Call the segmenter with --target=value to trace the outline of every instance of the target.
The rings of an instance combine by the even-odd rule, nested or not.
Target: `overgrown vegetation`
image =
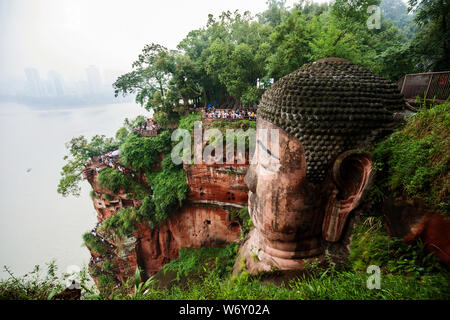
[[[205,248],[195,249],[183,248],[179,254],[179,258],[170,262],[163,267],[162,273],[172,272],[176,275],[171,285],[166,287],[160,287],[154,278],[150,278],[144,283],[139,271],[120,288],[115,288],[115,281],[111,273],[114,267],[105,261],[98,271],[99,285],[102,291],[98,295],[94,290],[84,285],[84,299],[142,299],[173,300],[181,299],[210,300],[218,299],[231,300],[263,300],[267,299],[282,300],[324,299],[347,300],[450,299],[450,276],[447,270],[440,266],[436,259],[425,252],[420,244],[408,245],[387,237],[379,219],[369,218],[354,229],[354,241],[352,245],[352,254],[348,265],[337,267],[330,259],[325,267],[314,261],[310,262],[306,272],[297,278],[277,286],[262,276],[251,276],[245,270],[239,275],[231,276],[238,249],[238,243],[232,243],[224,248]],[[24,279],[11,278],[0,283],[0,291],[2,299],[46,299],[55,287],[51,280],[37,280],[27,285]],[[366,267],[372,264],[378,264],[381,268],[381,289],[369,290],[366,285],[369,276],[366,272]],[[28,286],[35,289],[23,290]]]
[[[97,156],[104,154],[111,151],[117,150],[122,143],[129,137],[137,135],[133,129],[135,127],[139,126],[146,118],[139,116],[133,120],[125,119],[124,126],[117,131],[115,138],[108,138],[103,135],[96,135],[89,142],[83,135],[72,139],[70,142],[66,143],[66,147],[69,151],[69,155],[63,156],[66,163],[63,167],[61,173],[61,178],[56,191],[65,197],[71,195],[78,197],[81,189],[79,185],[82,179],[82,171],[85,167],[87,161],[92,159]]]
[[[245,271],[236,276],[231,276],[232,267],[235,262],[238,246],[233,243],[224,248],[181,249],[178,260],[174,260],[162,268],[164,273],[170,271],[176,273],[175,283],[167,288],[152,286],[142,298],[147,299],[165,299],[174,300],[179,299],[212,300],[216,299],[233,300],[247,299],[252,300],[278,299],[285,300],[326,299],[344,300],[387,299],[450,299],[450,278],[448,272],[443,269],[436,260],[425,253],[420,245],[406,245],[385,236],[379,221],[372,218],[356,228],[354,236],[356,240],[352,246],[353,254],[348,266],[336,267],[330,260],[327,266],[321,268],[318,263],[312,262],[304,275],[278,286],[264,280],[263,276],[251,276]],[[381,290],[369,290],[366,285],[369,276],[366,272],[367,266],[373,263],[379,263],[382,267]],[[116,293],[120,298],[125,296],[120,293]]]
[[[402,239],[389,237],[383,227],[381,219],[372,217],[356,227],[352,240],[350,260],[352,266],[355,271],[363,272],[371,265],[376,265],[380,267],[383,273],[401,274],[415,276],[428,275],[441,272],[445,274],[445,268],[441,263],[438,258],[426,250],[425,246],[420,240],[413,244],[406,244]]]
[[[100,239],[89,232],[87,232],[83,234],[83,240],[86,247],[93,251],[95,253],[101,255],[105,255],[109,253],[109,249],[106,244],[101,241]]]
[[[176,278],[173,280],[180,281],[184,277],[195,274],[198,276],[208,274],[206,273],[211,273],[220,278],[230,274],[232,270],[235,261],[235,257],[239,246],[237,243],[231,243],[225,248],[210,248],[204,247],[199,249],[183,248],[179,251],[179,258],[170,262],[163,267],[162,271],[165,273],[171,271],[176,273]]]
[[[144,198],[142,205],[138,209],[132,208],[126,208],[120,210],[110,218],[105,220],[98,230],[105,232],[111,236],[127,237],[131,236],[139,223],[145,222],[152,228],[168,218],[171,213],[175,211],[177,207],[181,206],[182,202],[187,197],[188,188],[184,171],[182,167],[174,165],[171,159],[170,155],[167,155],[161,164],[162,169],[159,171],[147,173],[147,180],[153,191],[153,196]]]
[[[288,9],[285,0],[269,0],[267,10],[254,16],[249,12],[224,12],[217,17],[209,15],[205,26],[191,31],[178,45],[175,51],[155,43],[146,45],[133,64],[132,70],[118,78],[114,85],[116,95],[136,94],[136,101],[146,108],[155,110],[155,118],[163,124],[168,123],[192,101],[204,106],[216,101],[221,105],[231,97],[247,106],[257,103],[263,91],[255,86],[257,79],[267,85],[272,77],[277,80],[307,63],[323,58],[333,56],[351,60],[376,73],[395,81],[406,73],[447,70],[449,19],[445,18],[448,13],[448,5],[439,1],[409,0],[409,8],[400,0],[337,0],[330,4],[319,4],[308,1],[299,1]],[[367,23],[371,15],[369,7],[381,5],[383,16],[379,27],[369,29]]]
[[[46,270],[44,270],[37,264],[32,271],[20,277],[16,276],[8,267],[4,266],[4,271],[8,272],[9,278],[0,280],[0,300],[50,300],[58,293],[64,290],[67,286],[71,275],[65,273],[61,275],[58,275],[58,268],[55,261],[52,261],[46,264]],[[96,290],[92,288],[92,283],[87,272],[86,268],[82,268],[77,278],[82,288],[82,298],[92,294]]]
[[[427,208],[450,216],[450,199],[449,192],[450,170],[450,103],[446,104],[437,105],[429,109],[424,109],[409,118],[408,122],[404,129],[396,132],[378,145],[373,152],[376,159],[375,167],[377,174],[375,185],[370,192],[373,200],[383,201],[387,195],[392,194],[396,196],[406,195],[409,199],[423,199]]]
[[[126,167],[130,166],[135,170],[151,170],[156,163],[160,154],[164,154],[170,151],[171,141],[170,143],[171,132],[166,130],[162,132],[155,137],[147,137],[129,136],[120,147],[120,162]]]
[[[182,166],[177,166],[172,162],[171,155],[167,154],[161,164],[162,170],[155,172],[149,172],[146,176],[148,181],[152,188],[153,192],[152,201],[154,205],[154,215],[150,222],[151,227],[166,219],[169,215],[177,206],[181,206],[182,202],[186,197],[189,189],[186,180],[185,172]]]
[[[149,192],[146,187],[145,187],[134,179],[127,175],[115,169],[107,167],[101,170],[98,176],[98,183],[100,187],[108,190],[113,193],[117,193],[122,190],[127,193],[132,194],[133,198],[141,200],[150,193]]]
[[[200,112],[193,112],[180,118],[179,125],[178,123],[178,128],[188,130],[192,135],[194,128],[194,124],[196,121],[200,121],[202,120],[202,116]]]
[[[246,234],[250,231],[253,226],[253,223],[251,218],[249,214],[248,207],[246,206],[242,208],[238,210],[236,210],[230,209],[230,220],[237,220],[240,222],[241,230],[241,238],[245,237]]]

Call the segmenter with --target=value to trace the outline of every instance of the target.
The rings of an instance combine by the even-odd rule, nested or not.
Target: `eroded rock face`
[[[404,239],[407,242],[413,242],[420,238],[426,245],[428,251],[433,252],[450,270],[450,219],[446,218],[442,214],[429,212],[421,201],[416,201],[409,200],[405,197],[401,197],[396,199],[392,198],[388,199],[384,204],[383,210],[388,233],[392,236]]]
[[[169,218],[154,229],[150,228],[146,222],[139,224],[133,236],[127,238],[117,237],[102,240],[107,242],[111,249],[107,255],[101,256],[92,252],[91,267],[102,264],[105,260],[111,261],[115,267],[115,278],[118,285],[135,274],[138,265],[147,277],[152,275],[160,270],[163,265],[178,257],[179,250],[184,247],[194,248],[207,247],[223,247],[231,242],[239,239],[241,230],[239,222],[233,220],[230,212],[247,204],[247,187],[243,181],[248,165],[209,165],[185,166],[187,182],[191,190],[184,205],[175,212]],[[93,200],[99,224],[116,214],[118,210],[128,207],[140,208],[141,202],[134,199],[129,199],[127,193],[120,191],[113,194],[108,190],[103,190],[98,184],[98,170],[93,166],[86,169],[85,176],[92,187],[96,196]],[[106,200],[100,196],[108,193],[112,199]]]
[[[240,206],[247,203],[248,195],[248,189],[244,182],[244,178],[249,164],[238,165],[240,164],[229,165],[225,164],[209,164],[203,163],[194,165],[184,165],[184,169],[186,173],[187,180],[190,190],[188,198],[191,202],[217,204],[215,205],[232,204]]]
[[[229,212],[220,207],[216,207],[197,205],[189,205],[182,208],[180,213],[170,218],[156,229],[153,230],[144,224],[140,225],[137,234],[136,253],[138,257],[138,262],[142,269],[146,271],[149,275],[157,272],[165,264],[178,257],[178,251],[184,247],[194,248],[207,247],[224,247],[229,243],[238,239],[240,235],[240,225],[235,221],[231,221]]]

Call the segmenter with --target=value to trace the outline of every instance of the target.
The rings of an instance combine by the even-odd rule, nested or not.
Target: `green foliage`
[[[357,226],[354,231],[351,247],[350,261],[354,270],[359,271],[364,271],[371,265],[378,265],[384,273],[407,274],[415,276],[430,275],[434,273],[441,272],[445,273],[445,269],[438,259],[431,253],[427,252],[424,244],[420,242],[413,244],[407,244],[401,239],[389,237],[384,230],[381,220],[374,218],[369,218],[363,223]]]
[[[97,237],[93,235],[89,232],[87,232],[83,234],[83,241],[87,248],[100,255],[105,255],[109,253],[109,248]]]
[[[139,116],[134,120],[125,119],[124,127],[120,128],[116,134],[116,139],[111,138],[107,138],[103,135],[96,135],[89,141],[83,136],[71,139],[71,141],[66,143],[66,147],[69,151],[69,155],[65,155],[64,159],[67,163],[63,167],[61,173],[61,178],[56,191],[65,197],[71,195],[76,196],[80,196],[80,189],[79,184],[82,179],[82,171],[85,167],[87,161],[92,158],[111,151],[118,149],[120,145],[127,137],[136,135],[133,130],[134,127],[143,122],[146,118]]]
[[[181,118],[180,118],[178,126],[178,128],[187,130],[192,133],[194,129],[194,124],[196,121],[200,121],[202,120],[202,116],[200,112],[193,112]]]
[[[207,271],[209,273],[213,273],[216,277],[221,278],[227,275],[230,275],[234,264],[238,246],[236,243],[232,243],[224,248],[211,248],[203,247],[198,249],[188,248],[182,248],[179,252],[179,258],[174,260],[163,266],[164,273],[171,271],[176,272],[176,281],[180,281],[182,277],[186,277],[195,275],[203,274]]]
[[[130,279],[129,280],[126,285],[126,287],[130,287],[134,283],[133,292],[128,295],[129,296],[131,300],[142,300],[149,292],[153,287],[156,281],[155,281],[153,277],[148,278],[145,282],[141,282],[141,272],[142,272],[138,266],[136,270],[135,276]]]
[[[153,43],[144,47],[137,60],[132,64],[133,70],[130,72],[119,77],[113,85],[115,90],[115,96],[119,95],[136,94],[136,101],[149,110],[152,108],[156,111],[166,111],[170,110],[171,103],[168,101],[167,92],[169,84],[170,74],[175,70],[175,60],[176,52],[170,51],[166,48],[160,45]]]
[[[141,200],[150,193],[145,187],[127,175],[115,169],[107,167],[101,170],[98,176],[98,183],[101,188],[109,190],[113,193],[117,193],[122,190],[127,193],[132,194],[135,199]]]
[[[376,159],[377,176],[375,190],[385,195],[393,193],[397,195],[405,194],[412,199],[424,199],[426,206],[430,209],[449,215],[450,211],[450,200],[448,190],[448,182],[450,178],[450,118],[449,114],[450,104],[442,104],[427,110],[423,110],[410,118],[405,128],[395,133],[386,140],[377,145],[373,153]]]
[[[251,218],[249,214],[248,207],[246,206],[238,210],[230,210],[230,220],[237,220],[240,222],[241,228],[241,232],[243,238],[250,231],[253,226],[253,223]]]
[[[82,171],[84,168],[86,161],[91,158],[110,151],[117,149],[118,143],[113,139],[107,138],[102,135],[97,135],[92,138],[90,142],[83,136],[73,138],[70,142],[66,144],[66,148],[69,149],[69,154],[64,157],[67,162],[67,164],[63,166],[61,173],[61,178],[57,190],[59,193],[65,197],[69,195],[80,196],[80,190],[79,183],[82,179]]]
[[[126,140],[120,147],[121,163],[126,166],[130,166],[135,170],[145,169],[149,172],[157,161],[160,154],[170,152],[171,142],[171,131],[163,131],[155,137],[147,137],[129,136]]]
[[[245,120],[238,120],[236,121],[215,121],[211,124],[209,128],[214,128],[219,129],[222,133],[226,133],[227,128],[228,129],[232,130],[236,130],[240,129],[244,131],[247,131],[248,129],[252,129],[256,130],[256,123],[255,121]]]
[[[103,223],[99,226],[98,231],[106,236],[110,237],[115,239],[120,238],[128,237],[132,235],[136,228],[138,223],[142,220],[138,210],[134,208],[123,208],[118,211],[111,217],[103,221]]]
[[[0,280],[0,300],[48,300],[52,299],[56,293],[63,291],[66,287],[66,283],[70,275],[68,274],[57,275],[58,269],[55,261],[48,262],[46,270],[44,270],[38,265],[35,266],[33,270],[21,277],[17,277],[8,267],[4,266],[4,271],[8,272],[9,278]],[[84,267],[79,274],[79,279],[82,289],[82,298],[86,297],[86,294],[92,293],[91,282],[86,269]]]
[[[181,206],[182,202],[186,197],[189,189],[187,185],[185,173],[184,169],[180,166],[173,165],[170,154],[161,162],[162,170],[158,172],[151,172],[146,174],[149,185],[151,185],[153,192],[152,201],[154,205],[154,214],[150,221],[150,225],[153,226],[166,219],[177,206]]]
[[[224,249],[210,249],[206,248],[196,249],[182,249],[178,259],[171,262],[162,268],[163,270],[177,272],[177,279],[185,279],[184,283],[177,284],[164,289],[154,287],[141,297],[145,299],[194,300],[302,300],[310,299],[339,300],[371,300],[420,299],[448,299],[450,295],[450,283],[448,275],[444,273],[414,277],[397,274],[382,274],[382,290],[368,290],[366,284],[369,274],[344,270],[338,270],[332,265],[322,269],[313,263],[305,274],[299,278],[278,286],[266,281],[260,277],[252,277],[246,272],[230,278],[230,272],[235,260],[237,246],[233,244]]]
[[[169,154],[161,163],[162,169],[161,171],[147,173],[147,180],[153,191],[153,197],[146,196],[138,209],[132,208],[127,208],[119,210],[116,214],[103,222],[99,228],[99,232],[104,232],[110,236],[115,237],[128,237],[132,235],[139,223],[145,222],[152,228],[168,218],[171,213],[175,212],[176,208],[182,204],[187,195],[188,189],[184,170],[181,166],[175,166],[172,162]]]
[[[413,54],[416,62],[420,71],[446,71],[450,69],[450,7],[447,1],[425,0],[409,0],[409,8],[416,13],[415,20],[418,26],[418,32],[412,43],[412,50],[411,54]]]
[[[97,285],[101,295],[104,299],[108,299],[111,295],[113,291],[113,288],[116,283],[116,280],[114,276],[109,274],[102,274],[98,276],[97,281]]]
[[[210,124],[209,129],[216,129],[220,130],[223,135],[223,143],[225,147],[230,138],[233,138],[234,142],[234,151],[238,144],[239,141],[244,141],[246,151],[248,151],[250,146],[255,147],[256,141],[255,139],[251,139],[247,134],[249,129],[255,130],[254,132],[256,133],[256,122],[248,120],[240,120],[236,121],[215,121]],[[233,136],[226,135],[226,130],[235,130]],[[214,145],[214,140],[209,143]],[[256,139],[256,135],[252,136]]]

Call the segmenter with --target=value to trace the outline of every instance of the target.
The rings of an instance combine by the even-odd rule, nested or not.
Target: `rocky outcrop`
[[[244,183],[244,179],[248,166],[247,164],[242,165],[236,164],[232,165],[222,164],[207,164],[203,163],[194,165],[184,165],[184,169],[186,173],[187,180],[190,190],[188,198],[191,202],[220,205],[229,205],[241,207],[247,203],[248,195],[248,189]]]
[[[136,267],[140,267],[148,277],[159,271],[163,265],[178,257],[179,250],[184,247],[196,248],[205,247],[222,247],[240,238],[241,229],[239,221],[233,220],[232,211],[242,207],[247,203],[247,188],[243,181],[248,165],[210,165],[202,164],[191,166],[185,165],[186,177],[190,191],[184,204],[169,216],[167,220],[152,228],[145,222],[141,222],[137,227],[133,235],[129,237],[110,237],[101,241],[107,241],[111,249],[108,255],[102,256],[91,252],[92,257],[90,267],[94,268],[106,260],[111,261],[114,266],[114,276],[118,286],[135,273]],[[94,193],[93,202],[97,215],[99,225],[105,220],[111,217],[123,208],[139,208],[142,203],[135,199],[130,199],[129,195],[122,190],[115,193],[101,188],[98,183],[98,175],[104,165],[92,161],[85,170],[85,176],[92,187]]]
[[[383,209],[387,230],[390,235],[401,238],[407,242],[412,242],[421,239],[429,251],[433,253],[450,269],[450,239],[449,235],[450,227],[450,219],[445,217],[439,213],[433,213],[426,209],[422,201],[412,200],[408,200],[407,197],[401,197],[396,199],[392,198],[387,199],[384,204]]]

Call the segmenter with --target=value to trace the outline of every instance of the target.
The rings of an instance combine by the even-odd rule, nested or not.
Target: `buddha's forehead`
[[[341,153],[347,150],[363,148],[367,144],[389,132],[393,119],[393,113],[404,109],[404,101],[396,85],[347,60],[336,58],[328,58],[311,63],[280,79],[263,95],[258,110],[258,117],[271,123],[283,130],[290,136],[296,138],[303,146],[305,154],[307,178],[312,182],[319,182],[324,179],[332,161]]]

